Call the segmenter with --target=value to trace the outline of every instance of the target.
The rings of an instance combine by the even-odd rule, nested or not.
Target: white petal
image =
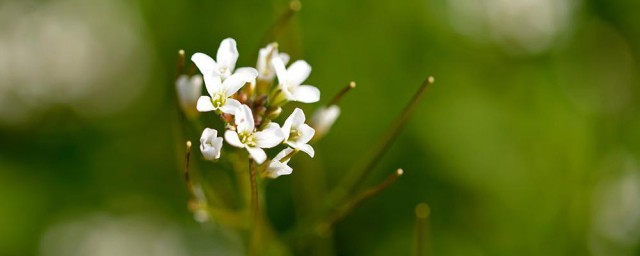
[[[238,136],[237,132],[231,130],[227,130],[224,135],[226,142],[231,145],[235,147],[239,147],[240,148],[244,147]]]
[[[287,79],[287,71],[284,63],[283,60],[278,57],[272,59],[271,62],[275,70],[278,80],[280,84],[286,83]]]
[[[244,73],[244,74],[253,76],[254,78],[258,76],[258,72],[255,68],[249,67],[242,67],[235,70],[234,74],[240,74]]]
[[[300,102],[307,103],[313,103],[319,101],[320,97],[320,93],[319,89],[313,86],[307,85],[301,85],[294,90],[293,93],[295,100]]]
[[[215,159],[218,159],[220,156],[221,152],[221,148],[223,144],[223,138],[219,137],[216,137],[212,142],[213,145],[216,150],[217,154],[216,153]]]
[[[274,123],[271,123],[263,130],[255,133],[254,136],[257,146],[263,148],[270,148],[274,147],[278,145],[282,142],[284,137],[278,125]]]
[[[313,137],[315,135],[315,131],[313,128],[306,124],[302,124],[297,128],[301,135],[300,136],[297,141],[300,143],[306,143],[310,141]]]
[[[247,150],[251,156],[255,161],[258,164],[262,164],[266,159],[266,154],[264,150],[258,147],[246,147]]]
[[[269,165],[265,171],[266,176],[270,178],[274,179],[282,175],[288,175],[292,173],[292,168],[285,164],[278,161],[274,160],[269,163]]]
[[[256,64],[256,67],[261,77],[270,77],[272,74],[272,69],[270,64],[270,60],[272,59],[274,55],[277,55],[277,47],[276,49],[277,44],[275,43],[271,43],[266,46],[265,47],[260,49],[259,52],[258,60]]]
[[[210,138],[214,138],[217,137],[217,130],[209,128],[205,128],[202,133],[200,141],[203,142]]]
[[[220,111],[227,114],[234,115],[235,115],[237,111],[241,106],[242,104],[238,101],[234,99],[230,98],[228,98],[223,106],[220,107]]]
[[[203,81],[203,77],[200,75],[193,75],[190,81],[191,90],[190,98],[195,99],[200,95],[201,95]]]
[[[311,157],[313,158],[315,153],[313,147],[308,144],[299,144],[297,148],[301,151],[305,152],[306,153]]]
[[[282,161],[280,160],[289,154],[293,151],[293,149],[289,147],[287,147],[278,153],[273,159],[275,161],[279,161],[285,163],[285,164],[289,162],[290,159],[285,160],[287,161]]]
[[[206,112],[215,110],[215,108],[212,103],[211,100],[211,98],[207,96],[201,96],[198,100],[197,102],[197,106],[196,107],[199,112]]]
[[[220,76],[212,74],[204,74],[203,76],[205,84],[206,89],[210,96],[214,96],[214,95],[222,90],[222,84]]]
[[[221,147],[223,139],[221,138],[213,138],[211,141],[211,145],[206,146],[205,144],[201,144],[201,151],[203,155],[203,157],[207,160],[214,160],[219,158],[221,153]]]
[[[281,131],[283,136],[283,140],[286,141],[289,139],[292,125],[292,120],[291,116],[287,118],[283,124]]]
[[[298,87],[289,88],[283,85],[284,84],[279,84],[279,88],[281,89],[284,94],[285,98],[289,101],[296,101],[295,97],[293,93],[293,89],[294,90]]]
[[[220,150],[222,146],[222,138],[217,137],[217,130],[208,128],[205,128],[200,139],[200,149],[205,159],[210,160],[218,159],[220,156]]]
[[[299,108],[296,108],[287,120],[291,119],[292,123],[292,127],[293,129],[297,129],[300,125],[304,124],[306,118],[303,111]]]
[[[289,62],[290,58],[290,56],[286,53],[279,53],[278,56],[282,61],[285,65]]]
[[[217,70],[217,63],[209,56],[203,53],[194,53],[191,58],[191,59],[195,64],[203,75],[208,75],[213,73],[216,68]]]
[[[243,68],[243,72],[237,72],[225,79],[225,80],[222,84],[223,89],[228,97],[234,94],[247,83],[248,83],[256,79],[257,73],[254,68]]]
[[[236,111],[235,118],[235,122],[239,133],[252,133],[255,125],[253,115],[251,109],[246,105],[241,105],[239,109]]]
[[[311,67],[307,62],[302,60],[298,60],[291,64],[287,70],[287,74],[289,81],[290,82],[296,85],[299,85],[303,83],[308,77],[311,71]]]
[[[202,85],[202,77],[199,75],[195,75],[189,79],[188,75],[180,75],[176,81],[176,89],[180,105],[184,112],[190,112],[196,109],[197,102],[199,97],[201,93]]]
[[[189,83],[189,79],[188,76],[183,74],[184,75],[181,75],[177,78],[176,83],[176,87],[180,87],[182,85],[187,84]]]
[[[230,73],[234,70],[239,54],[236,45],[236,41],[231,38],[227,38],[222,41],[218,50],[216,58],[219,66],[227,68]]]
[[[340,115],[340,109],[337,105],[333,105],[328,107],[323,107],[317,110],[312,117],[310,121],[311,126],[316,130],[316,134],[320,137],[327,133]]]

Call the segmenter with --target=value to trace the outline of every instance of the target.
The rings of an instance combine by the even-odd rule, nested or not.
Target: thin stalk
[[[430,212],[429,206],[425,203],[421,203],[416,206],[415,210],[416,220],[416,239],[415,243],[416,247],[415,251],[417,256],[424,256],[426,252],[425,247],[426,243],[425,239],[428,219]]]
[[[191,140],[186,142],[185,161],[185,166],[183,174],[183,177],[186,183],[187,187],[188,190],[191,196],[194,196],[195,194],[194,192],[189,170],[190,164],[190,156],[192,144]]]
[[[185,65],[185,51],[182,49],[181,48],[178,52],[177,71],[177,73],[176,78],[183,74]]]
[[[353,183],[349,184],[347,192],[351,193],[358,188],[368,175],[372,172],[374,168],[379,162],[384,154],[388,151],[390,147],[404,127],[409,119],[415,111],[417,107],[424,95],[429,85],[434,84],[434,78],[430,75],[421,85],[409,103],[387,131],[379,147],[375,151],[372,158],[371,158],[366,166],[358,173],[357,177]]]
[[[317,226],[317,230],[318,230],[320,234],[326,233],[333,225],[342,220],[355,209],[361,205],[369,199],[377,195],[393,184],[398,178],[403,175],[403,169],[398,169],[390,175],[381,183],[358,194],[349,200],[348,200],[334,212]]]
[[[351,81],[351,82],[337,93],[334,97],[327,105],[328,106],[337,105],[342,97],[349,91],[352,89],[354,89],[356,87],[356,83],[353,81]]]
[[[324,204],[315,215],[310,216],[307,220],[301,222],[301,224],[297,225],[286,234],[287,239],[300,239],[306,235],[309,227],[314,227],[313,223],[340,206],[341,203],[345,201],[347,197],[355,191],[378,163],[383,155],[387,151],[417,107],[425,93],[428,86],[434,83],[434,78],[430,75],[421,85],[411,100],[388,130],[381,143],[373,152],[373,156],[363,169],[356,169],[342,179],[339,185],[332,190]]]
[[[301,4],[299,0],[294,0],[289,3],[289,8],[282,14],[280,16],[273,25],[269,28],[260,41],[258,49],[262,48],[265,45],[276,38],[289,23],[290,21],[301,8]]]
[[[325,209],[331,209],[345,200],[346,197],[354,192],[369,175],[395,140],[417,107],[424,95],[429,85],[434,83],[433,77],[429,76],[421,85],[409,103],[405,107],[401,113],[389,128],[380,143],[378,147],[374,149],[373,155],[363,169],[356,169],[348,174],[335,189],[331,192]]]
[[[259,204],[258,191],[257,186],[256,173],[253,160],[249,160],[250,177],[251,189],[251,208],[252,228],[250,246],[250,255],[256,255],[258,248],[257,248],[259,240],[259,225],[258,221],[259,211]]]

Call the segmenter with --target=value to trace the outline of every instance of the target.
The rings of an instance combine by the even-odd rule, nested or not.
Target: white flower
[[[266,159],[266,154],[262,148],[271,148],[277,146],[282,142],[283,138],[282,132],[277,124],[271,122],[265,129],[256,132],[253,115],[251,109],[246,105],[241,105],[241,107],[236,110],[235,117],[236,131],[228,130],[225,133],[225,139],[230,145],[241,148],[246,148],[250,155],[258,164],[262,164]]]
[[[199,52],[192,55],[191,59],[196,65],[204,76],[219,76],[223,81],[233,73],[239,54],[236,45],[236,41],[230,37],[222,41],[218,49],[216,58],[217,62],[207,55]]]
[[[313,137],[315,133],[314,129],[305,123],[305,116],[302,110],[298,108],[296,108],[291,115],[287,118],[282,127],[282,132],[284,136],[284,142],[294,148],[302,151],[313,157],[315,153],[313,148],[308,143]]]
[[[282,61],[285,65],[289,60],[289,55],[285,53],[278,53],[278,43],[271,43],[259,50],[259,55],[256,67],[259,74],[258,79],[270,81],[275,77],[275,70],[271,62],[272,58],[279,57]]]
[[[279,81],[279,85],[287,100],[292,101],[297,101],[305,103],[313,103],[319,101],[320,97],[320,92],[318,88],[310,85],[301,85],[308,77],[311,71],[310,65],[306,62],[302,60],[299,60],[290,65],[288,69],[285,68],[284,61],[278,57],[274,57],[271,61],[276,72]]]
[[[340,114],[340,108],[336,105],[332,105],[327,107],[322,107],[317,110],[312,117],[310,121],[310,125],[316,130],[316,138],[319,138],[325,135],[330,129],[339,116]]]
[[[202,84],[202,77],[199,75],[195,75],[190,78],[186,75],[180,75],[176,81],[176,89],[179,102],[181,108],[187,115],[191,116],[197,113],[196,106],[198,99],[201,94]]]
[[[200,149],[205,159],[210,160],[218,159],[220,157],[221,149],[223,142],[222,137],[217,137],[217,130],[208,128],[205,128],[201,136],[200,141]]]
[[[229,98],[247,83],[255,80],[257,73],[254,68],[253,71],[238,72],[228,77],[223,83],[220,77],[209,75],[204,76],[206,88],[210,96],[202,96],[198,99],[197,106],[197,110],[201,112],[206,112],[215,110],[219,110],[228,114],[235,114],[236,109],[240,107],[241,103],[235,99]]]
[[[270,178],[274,179],[282,175],[288,175],[292,173],[292,168],[287,165],[290,159],[291,159],[290,154],[292,154],[293,150],[292,148],[287,147],[277,154],[272,160],[269,164],[265,171],[265,175]],[[287,156],[289,156],[285,159],[282,159]]]

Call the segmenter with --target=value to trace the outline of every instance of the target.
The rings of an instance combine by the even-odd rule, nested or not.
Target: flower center
[[[211,100],[212,104],[216,109],[219,108],[225,104],[227,99],[226,95],[222,92],[218,92],[213,95],[212,96]]]
[[[302,135],[300,131],[296,129],[291,129],[289,139],[287,140],[291,140],[293,141],[298,140],[301,136]]]
[[[250,147],[256,147],[257,145],[255,138],[252,136],[253,134],[244,133],[240,133],[239,136],[239,138],[242,144],[243,144]]]
[[[218,70],[221,75],[225,74],[226,73],[228,69],[225,67],[220,67]]]

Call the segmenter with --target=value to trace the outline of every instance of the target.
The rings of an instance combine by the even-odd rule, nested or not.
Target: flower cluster
[[[289,55],[278,51],[278,44],[272,43],[260,49],[256,68],[246,67],[236,68],[236,63],[239,55],[234,38],[226,38],[221,43],[215,59],[203,53],[196,53],[190,58],[202,74],[191,76],[181,75],[176,82],[180,104],[185,113],[194,112],[213,112],[225,122],[225,132],[219,132],[215,129],[204,128],[200,140],[200,149],[205,160],[215,160],[220,158],[223,141],[234,147],[245,149],[256,164],[263,165],[262,172],[263,176],[273,178],[292,173],[292,168],[288,166],[289,160],[300,151],[313,157],[315,153],[314,148],[309,143],[315,137],[323,135],[333,123],[339,114],[338,106],[321,107],[312,119],[313,127],[306,123],[305,113],[296,107],[282,125],[272,121],[280,116],[283,106],[289,102],[314,103],[320,101],[320,90],[316,87],[304,84],[311,71],[311,67],[305,60],[298,60],[287,66]],[[264,149],[273,148],[284,144],[284,149],[270,159]],[[203,81],[207,94],[200,96]]]

